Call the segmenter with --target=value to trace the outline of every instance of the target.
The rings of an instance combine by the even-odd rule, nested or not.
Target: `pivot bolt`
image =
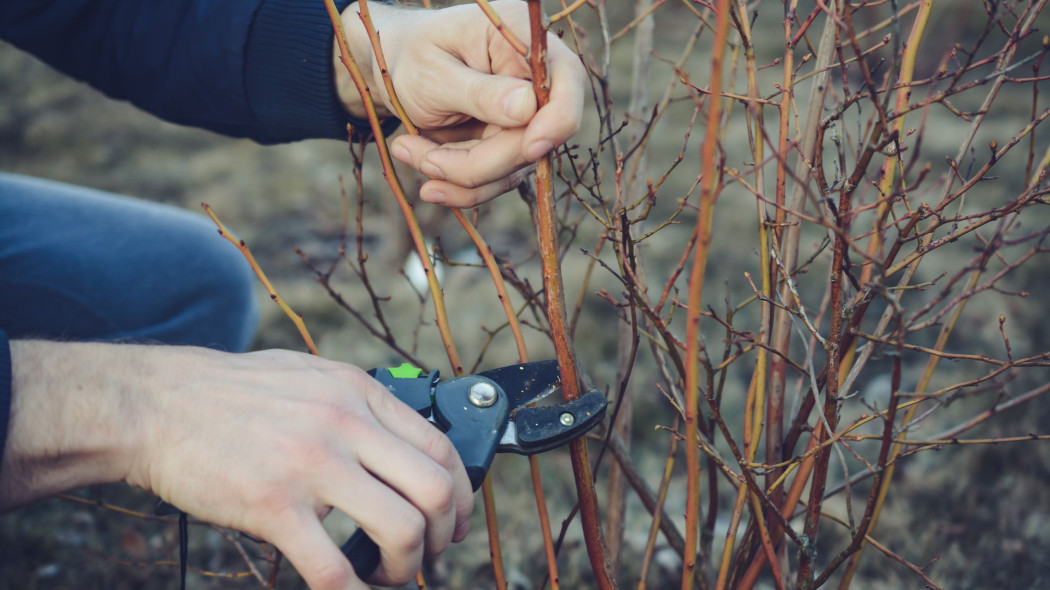
[[[570,413],[567,412],[560,415],[559,419],[562,425],[567,426],[571,426],[574,424],[575,420],[574,416]]]
[[[468,397],[471,403],[476,407],[485,408],[492,406],[496,402],[498,395],[494,386],[487,382],[478,382],[470,386]]]

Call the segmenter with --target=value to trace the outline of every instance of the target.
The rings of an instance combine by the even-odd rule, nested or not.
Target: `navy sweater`
[[[0,37],[34,55],[63,72],[92,85],[113,98],[123,99],[170,122],[206,128],[223,134],[272,143],[319,137],[345,139],[347,120],[337,100],[332,69],[333,31],[322,0],[5,0],[0,3]],[[335,0],[340,12],[351,0]]]
[[[348,121],[360,133],[369,134],[367,122],[349,119],[340,105],[334,85],[332,28],[323,0],[0,0],[0,37],[67,74],[88,83],[113,98],[125,100],[168,121],[207,129],[227,135],[250,138],[261,143],[277,143],[312,138],[346,139]],[[0,458],[6,441],[11,403],[11,368],[7,337],[0,330]],[[334,0],[341,12],[352,0]]]

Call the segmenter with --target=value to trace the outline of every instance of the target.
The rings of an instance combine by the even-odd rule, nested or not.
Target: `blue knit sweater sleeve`
[[[348,119],[338,100],[333,77],[333,31],[322,0],[5,0],[0,3],[0,37],[29,52],[55,68],[93,86],[112,97],[125,100],[170,122],[200,127],[231,136],[251,138],[263,144],[313,138],[347,139],[347,122],[364,132],[368,123]],[[341,12],[352,0],[334,0]]]

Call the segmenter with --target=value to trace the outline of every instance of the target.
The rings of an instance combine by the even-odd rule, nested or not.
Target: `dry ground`
[[[317,262],[333,257],[341,230],[340,177],[351,178],[351,164],[345,144],[317,140],[269,148],[166,124],[67,79],[7,45],[0,45],[0,169],[52,178],[195,209],[202,201],[210,203],[226,223],[246,239],[282,294],[303,315],[326,356],[372,367],[396,361],[394,354],[369,336],[323,292],[292,249],[299,246]],[[1050,588],[1050,466],[1050,449],[1045,443],[933,452],[905,465],[877,535],[897,553],[920,565],[935,561],[928,574],[945,588]],[[170,565],[146,565],[173,558],[176,527],[63,500],[47,500],[0,517],[0,590],[47,588],[177,588],[177,573]],[[501,523],[512,584],[517,588],[538,588],[544,569],[523,462],[511,459],[497,465]],[[484,333],[478,326],[497,327],[499,314],[490,295],[476,295],[488,279],[470,268],[449,268],[445,290],[462,296],[452,298],[453,325],[462,327],[464,357],[477,358],[483,350]],[[440,367],[444,356],[431,330],[416,331],[429,309],[397,274],[390,272],[376,281],[398,311],[392,322],[402,342],[413,343],[425,361]],[[487,550],[480,508],[469,540],[433,564],[432,587],[489,588]],[[611,380],[616,345],[607,326],[614,315],[597,299],[584,307],[577,345],[584,365],[599,384]],[[535,273],[535,265],[525,254],[532,239],[525,206],[513,196],[502,199],[500,215],[491,216],[485,231],[500,254],[516,259],[524,273]],[[388,204],[375,197],[368,207],[367,242],[372,253],[372,272],[401,268],[406,251],[404,233]],[[193,566],[215,572],[243,571],[243,563],[227,539],[205,527],[194,527],[191,551]],[[887,558],[873,553],[866,561],[854,588],[922,588],[921,581]],[[303,348],[293,329],[260,289],[259,299],[265,313],[255,347]],[[545,463],[554,525],[559,527],[572,494],[566,456],[554,454]],[[742,289],[741,271],[753,263],[753,252],[729,239],[709,271],[732,288]],[[1043,404],[1005,416],[979,434],[1044,432],[1050,413]],[[573,526],[562,555],[562,583],[565,588],[588,588],[583,550]],[[466,244],[438,210],[420,207],[430,236],[440,236],[446,252],[459,252]],[[721,205],[724,236],[750,230],[753,203]],[[639,445],[639,466],[656,483],[665,438],[644,438]],[[117,485],[97,491],[106,501],[148,512],[153,500]],[[633,504],[628,530],[628,555],[639,555],[650,519]],[[1023,309],[1031,328],[1022,336],[1034,350],[1050,349],[1050,342],[1039,325],[1040,306]],[[190,588],[257,588],[252,578],[228,579],[191,575]],[[672,231],[648,248],[652,259],[674,259],[682,250]],[[498,339],[483,359],[487,367],[515,357],[509,341]],[[348,272],[341,275],[340,287],[355,306],[368,301]],[[369,195],[386,195],[375,162],[365,167]],[[641,411],[638,420],[640,434],[667,420],[666,413]],[[1031,291],[1046,287],[1041,272],[1031,272],[1023,279]],[[680,150],[681,137],[657,148],[655,159]],[[930,140],[947,149],[956,139],[945,129]],[[529,335],[535,357],[544,355],[544,340],[535,334]],[[279,588],[302,587],[287,568]],[[665,572],[657,568],[650,587],[659,588]],[[680,513],[681,494],[672,497],[670,513]],[[582,258],[568,262],[570,277],[583,265]],[[675,579],[673,556],[663,562],[671,568],[666,579]],[[349,525],[337,522],[334,534],[345,535]],[[628,557],[627,572],[638,568]]]

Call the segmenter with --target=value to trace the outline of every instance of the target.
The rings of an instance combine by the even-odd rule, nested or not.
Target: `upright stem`
[[[552,154],[538,161],[536,168],[537,225],[547,312],[552,338],[562,377],[563,398],[567,401],[580,397],[581,386],[568,329],[558,251],[557,232],[552,183]],[[607,558],[585,440],[579,438],[569,444],[585,541],[593,572],[600,588],[615,588]],[[529,60],[538,107],[542,108],[550,101],[550,87],[547,65],[547,34],[541,0],[527,0],[531,29],[531,40]]]
[[[710,89],[708,104],[706,135],[701,150],[702,185],[698,217],[694,234],[696,243],[689,282],[686,351],[685,421],[687,474],[686,534],[685,553],[683,561],[682,590],[691,590],[694,583],[694,572],[696,568],[700,503],[700,441],[699,437],[700,353],[700,324],[704,278],[711,239],[713,208],[719,193],[718,141],[721,115],[721,101],[722,69],[729,26],[729,0],[718,0],[716,7],[716,28],[712,51]]]
[[[634,27],[634,56],[632,64],[632,90],[628,109],[627,146],[640,145],[647,130],[649,95],[649,75],[654,37],[654,23],[651,13],[653,0],[636,0],[634,11],[636,16],[642,17]],[[615,423],[611,425],[623,440],[626,448],[630,449],[635,396],[630,384],[636,358],[637,342],[637,325],[635,314],[630,313],[631,321],[620,322],[618,334],[617,371],[615,382],[620,391]],[[619,574],[623,547],[628,485],[619,462],[613,462],[609,468],[607,510],[607,540],[613,574]],[[647,166],[647,150],[638,148],[633,155],[628,155],[635,173],[624,179],[623,190],[617,192],[613,212],[626,220],[625,202],[632,203],[648,190],[644,182]],[[630,223],[624,221],[620,225],[618,252],[624,266],[630,267],[624,274],[644,290],[645,273],[639,256],[631,256],[628,252],[631,248]]]
[[[826,3],[828,11],[813,70],[819,73],[814,77],[808,108],[801,126],[803,136],[798,143],[801,147],[793,177],[803,180],[810,178],[810,165],[817,147],[817,130],[819,126],[830,74],[830,65],[835,54],[836,25],[834,12],[837,8],[838,0],[830,0]],[[785,302],[786,308],[778,308],[774,311],[771,340],[771,349],[780,353],[772,355],[769,362],[769,399],[783,401],[785,397],[788,364],[785,356],[790,348],[792,324],[791,308],[795,302],[786,279],[779,285],[779,300]],[[790,195],[779,185],[780,167],[784,166],[784,162],[778,162],[778,191],[784,190],[786,200],[783,208],[778,207],[783,213],[783,218],[778,218],[776,233],[781,238],[776,245],[782,265],[788,273],[794,273],[796,265],[802,225],[799,215],[804,210],[807,183],[801,181],[795,184]],[[784,448],[784,442],[789,442],[781,435],[781,457],[767,457],[767,461],[774,463],[779,462],[784,454],[790,455],[795,450],[791,447]],[[784,77],[794,76],[794,70],[786,70]],[[788,106],[782,104],[781,118]],[[776,428],[771,417],[769,428]],[[791,44],[797,43],[798,39],[792,38]],[[782,411],[774,407],[773,412]],[[780,158],[787,158],[785,153]]]
[[[797,262],[801,231],[800,214],[804,208],[806,195],[805,182],[810,176],[810,164],[817,149],[817,132],[827,91],[836,38],[835,11],[838,5],[837,0],[829,0],[824,10],[828,11],[813,68],[815,72],[808,108],[801,124],[802,136],[797,142],[800,148],[793,176],[799,179],[789,196],[786,189],[786,153],[780,151],[788,143],[782,134],[778,150],[777,193],[778,204],[784,199],[783,206],[778,206],[777,221],[775,235],[780,238],[775,245],[782,265],[787,273],[793,273]],[[779,300],[785,302],[786,308],[779,307],[774,310],[771,331],[770,348],[779,353],[770,355],[768,387],[770,402],[767,415],[767,437],[777,437],[780,441],[767,441],[767,461],[774,464],[782,460],[783,455],[794,453],[792,436],[784,437],[782,425],[783,402],[785,398],[788,365],[786,360],[791,341],[793,296],[788,281],[784,279],[779,286]],[[791,86],[785,86],[780,107],[781,129],[783,134],[791,93],[796,88],[793,81]],[[798,471],[793,488],[800,490],[811,473],[811,468]],[[785,58],[783,75],[786,80],[794,78],[793,59]],[[800,39],[795,35],[786,40],[785,56]],[[803,403],[802,410],[796,420],[805,420],[809,413],[807,403]],[[774,527],[772,543],[778,543],[784,532]],[[754,565],[748,573],[757,578],[759,565]],[[762,558],[760,554],[753,563],[761,565]],[[785,23],[785,37],[790,26]],[[781,422],[778,428],[778,416]]]
[[[654,552],[661,522],[661,518],[668,490],[671,482],[679,438],[672,435],[668,453],[665,463],[664,472],[655,508],[652,513],[653,517],[649,535],[643,555],[641,569],[637,590],[644,590],[646,586],[646,581]],[[673,427],[676,431],[679,425],[677,416]]]
[[[823,420],[818,421],[814,437],[818,445],[833,435],[837,425],[839,400],[838,377],[839,358],[843,321],[843,269],[846,250],[849,246],[845,234],[846,226],[841,222],[836,240],[830,277],[831,285],[831,318],[826,350],[827,363]],[[827,479],[831,448],[824,448],[817,455],[803,532],[811,546],[802,548],[800,555],[798,580],[800,588],[811,578],[813,563],[813,547],[815,543]],[[839,210],[841,215],[848,215],[849,208],[848,193],[843,192]]]
[[[779,245],[785,219],[787,160],[789,145],[790,106],[793,96],[795,43],[791,32],[798,0],[794,0],[789,4],[785,2],[785,14],[783,23],[785,43],[783,63],[782,92],[779,108],[779,120],[775,193],[776,205],[773,230]],[[766,462],[776,463],[783,459],[783,424],[786,372],[786,363],[775,355],[770,364],[775,366],[775,375],[770,375],[772,384],[769,388],[766,412]],[[769,242],[767,230],[761,243],[764,249],[761,258],[763,265],[763,292],[767,294],[767,281],[771,281],[773,276],[769,259]],[[772,501],[778,505],[782,503],[783,497],[782,487],[771,493]],[[767,476],[767,487],[780,476],[781,470],[773,468]],[[771,315],[776,315],[776,310],[766,305]],[[779,536],[777,530],[772,535],[775,543]],[[765,371],[767,367],[758,367],[757,371]],[[766,353],[761,350],[760,359]],[[767,337],[772,338],[772,332]]]
[[[453,209],[453,214],[471,238],[490,273],[513,335],[521,364],[529,361],[529,357],[520,323],[510,303],[510,299],[499,266],[490,248],[460,209]],[[556,556],[542,482],[542,478],[538,455],[529,455],[530,471],[548,566],[548,573],[551,584],[551,590],[558,590],[560,586],[558,573]],[[494,555],[494,568],[501,573],[503,568],[501,555]],[[486,488],[491,493],[490,479],[486,477]],[[493,548],[490,542],[490,548],[494,553],[498,553],[498,545]],[[485,497],[486,509],[489,505],[489,498]],[[495,521],[495,513],[493,509],[491,521]],[[506,579],[500,574],[497,581]],[[495,531],[498,540],[498,526]]]
[[[845,266],[851,242],[849,234],[854,193],[874,154],[878,152],[880,139],[885,131],[880,122],[876,122],[852,175],[841,190],[837,210],[829,212],[830,222],[834,224],[835,234],[832,264],[829,274],[830,301],[829,305],[830,323],[826,346],[825,395],[823,409],[823,419],[818,422],[814,432],[818,445],[836,434],[841,399],[839,393],[842,352],[848,344],[843,329],[845,325],[844,288]],[[798,583],[801,588],[812,578],[814,549],[826,484],[831,450],[830,446],[821,449],[816,456],[805,523],[803,530],[806,539],[811,545],[802,549],[799,562]]]
[[[486,518],[486,529],[488,534],[490,555],[493,571],[493,585],[498,590],[503,590],[507,588],[505,567],[503,562],[499,539],[499,529],[496,509],[494,488],[491,477],[485,477],[482,486],[483,505]]]
[[[918,55],[918,51],[933,7],[933,0],[923,0],[905,46],[898,81],[898,88],[895,100],[894,112],[901,113],[893,123],[892,132],[896,134],[897,149],[884,160],[880,176],[879,193],[879,203],[867,251],[870,258],[874,258],[880,254],[884,238],[882,227],[892,201],[891,196],[896,177],[896,173],[901,164],[901,150],[899,146],[904,141],[905,119],[904,112],[912,93],[911,84]],[[865,284],[869,281],[874,270],[874,264],[864,264],[860,280],[861,284]]]
[[[919,11],[914,22],[904,49],[900,72],[898,76],[898,87],[894,110],[899,113],[903,112],[911,95],[911,85],[919,49],[933,6],[933,0],[922,0]],[[886,158],[883,163],[879,192],[879,205],[867,251],[870,258],[878,257],[882,248],[883,227],[892,202],[891,196],[897,169],[901,161],[899,146],[895,154]],[[851,558],[838,587],[844,589],[849,587],[863,551],[864,545],[862,536],[860,548]],[[894,123],[893,129],[897,136],[898,146],[903,140],[905,117],[902,113]],[[874,265],[866,263],[862,268],[860,282],[864,286],[869,282],[874,271]],[[856,341],[848,350],[842,365],[846,369],[852,364],[857,346]],[[876,503],[871,523],[877,522],[882,503],[882,497]],[[895,465],[888,467],[888,474],[891,479]]]

